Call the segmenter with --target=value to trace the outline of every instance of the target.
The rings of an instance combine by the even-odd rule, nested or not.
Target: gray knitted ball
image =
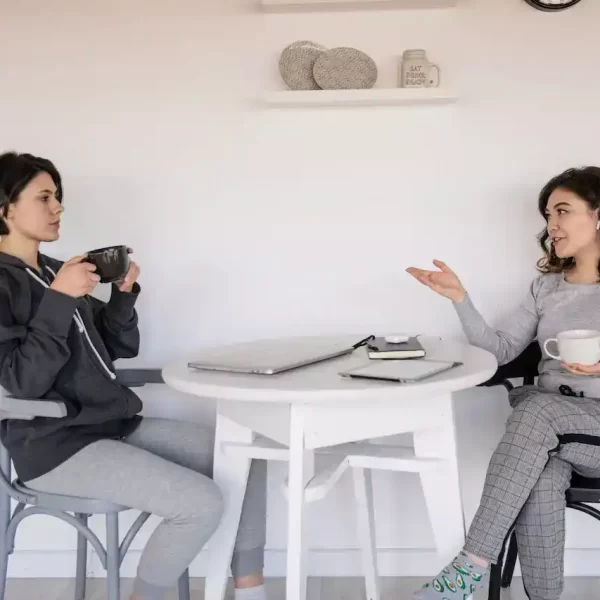
[[[279,62],[279,68],[281,76],[288,87],[292,90],[314,90],[319,88],[314,78],[313,71],[314,64],[318,57],[322,55],[328,48],[310,41],[297,41],[286,47],[282,53]]]
[[[314,79],[320,88],[329,90],[344,89],[371,89],[377,81],[378,71],[375,62],[365,53],[353,48],[341,47],[329,50],[318,57],[315,62],[313,69]]]

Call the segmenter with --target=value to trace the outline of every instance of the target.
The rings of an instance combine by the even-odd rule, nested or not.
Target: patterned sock
[[[235,589],[235,600],[267,600],[266,592],[264,584],[259,586],[249,588]]]
[[[488,586],[490,566],[486,567],[474,566],[462,551],[442,572],[419,590],[413,594],[413,600],[469,600],[476,590]]]

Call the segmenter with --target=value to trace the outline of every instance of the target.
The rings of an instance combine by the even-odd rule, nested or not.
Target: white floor
[[[7,594],[5,600],[73,600],[73,581],[65,579],[10,579],[7,586]],[[314,578],[309,581],[308,600],[365,600],[362,578]],[[567,580],[565,591],[561,600],[591,600],[599,597],[600,578],[571,578]],[[382,600],[410,600],[412,592],[421,584],[421,580],[406,578],[382,578]],[[104,579],[89,580],[86,600],[106,600]],[[271,579],[266,583],[270,600],[285,600],[285,579]],[[520,579],[515,579],[512,590],[504,593],[503,598],[513,600],[527,600],[521,585]],[[195,579],[191,581],[192,600],[203,600],[203,579]],[[127,600],[131,588],[132,580],[123,580],[122,600]],[[476,595],[476,600],[484,600],[488,597],[484,591]],[[168,600],[178,600],[174,591]]]

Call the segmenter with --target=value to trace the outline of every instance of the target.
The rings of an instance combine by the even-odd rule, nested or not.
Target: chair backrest
[[[30,420],[36,417],[61,418],[67,416],[67,410],[64,404],[59,401],[17,398],[0,388],[0,421],[6,419],[17,419]],[[160,369],[117,369],[118,381],[129,388],[142,387],[147,384],[159,384],[164,383]]]
[[[164,382],[161,369],[139,368],[131,368],[129,369],[117,369],[116,373],[119,382],[128,387],[141,387],[147,384],[163,384]]]
[[[10,419],[31,420],[36,417],[57,418],[61,418],[67,416],[67,410],[64,404],[59,401],[28,399],[17,398],[9,394],[0,387],[0,420]]]
[[[537,342],[532,342],[519,356],[509,363],[500,366],[494,376],[482,385],[488,387],[499,385],[503,385],[508,388],[512,388],[509,382],[510,379],[523,379],[524,384],[533,384],[538,374],[539,365],[542,355],[540,347]]]
[[[67,414],[66,406],[60,401],[18,398],[7,393],[0,387],[0,422],[8,419],[31,420],[37,417],[56,418],[64,418]],[[25,494],[14,486],[11,481],[12,477],[11,461],[8,451],[0,441],[0,495],[5,494],[20,502],[35,504],[35,496]],[[118,381],[128,387],[141,387],[147,384],[156,384],[164,383],[160,369],[141,369],[121,369],[117,370]]]

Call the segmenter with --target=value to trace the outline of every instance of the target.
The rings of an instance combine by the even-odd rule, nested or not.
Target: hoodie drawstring
[[[76,309],[73,318],[77,325],[79,332],[83,334],[89,345],[102,366],[108,375],[112,380],[116,380],[117,378],[116,374],[107,366],[92,341],[78,309]],[[46,288],[51,287],[45,281],[29,268],[25,269],[30,276]],[[45,267],[52,275],[54,279],[57,275],[50,267],[46,266]]]

